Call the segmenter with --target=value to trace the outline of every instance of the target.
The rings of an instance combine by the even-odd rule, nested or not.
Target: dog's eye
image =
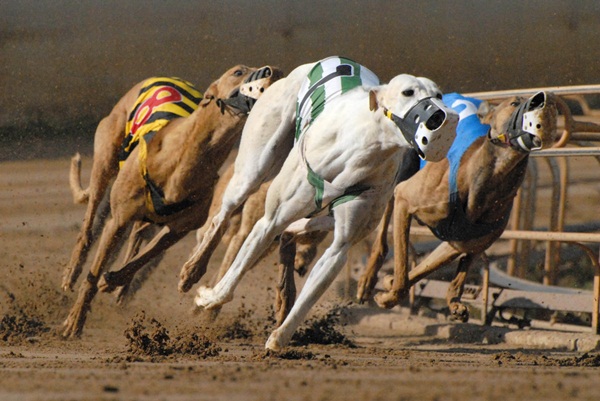
[[[440,100],[442,100],[443,97],[441,93],[437,93],[439,94],[436,94],[436,98]]]
[[[511,106],[516,107],[520,105],[520,102],[518,101],[514,101],[510,103]]]
[[[239,69],[234,72],[234,76],[238,77],[243,75],[243,71],[240,69]]]
[[[414,94],[414,90],[410,89],[402,91],[402,95],[406,96],[407,97],[413,96]]]

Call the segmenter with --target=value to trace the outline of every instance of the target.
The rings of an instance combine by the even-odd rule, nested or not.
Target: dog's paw
[[[78,308],[74,307],[70,312],[68,316],[63,323],[62,327],[63,331],[62,330],[61,336],[66,339],[78,338],[81,334],[83,326],[81,312]]]
[[[194,299],[194,304],[199,307],[204,309],[208,309],[208,308],[212,303],[213,295],[214,291],[211,287],[202,286],[197,289],[196,295]]]
[[[285,345],[281,343],[279,336],[279,331],[275,330],[269,337],[265,345],[265,349],[267,350],[276,351],[281,351],[284,346]]]
[[[187,292],[202,278],[206,271],[206,266],[198,262],[193,259],[191,259],[185,263],[181,270],[180,275],[180,279],[178,285],[178,290],[183,293]]]
[[[356,298],[359,304],[363,304],[368,301],[371,295],[371,286],[369,282],[369,278],[364,275],[360,277],[357,286],[357,291]]]
[[[385,275],[382,282],[383,288],[387,291],[391,291],[394,281],[394,276],[392,275]]]
[[[194,303],[199,307],[210,310],[218,307],[231,300],[231,296],[224,295],[218,292],[213,288],[202,286],[197,289],[197,294],[194,299]]]
[[[401,298],[399,294],[393,291],[386,292],[382,292],[377,294],[374,298],[375,302],[377,303],[379,307],[383,308],[390,309],[397,305],[400,301]]]
[[[76,270],[69,268],[67,268],[63,273],[61,287],[63,291],[68,292],[73,291],[73,287],[82,269]]]
[[[451,319],[459,321],[463,323],[468,322],[469,318],[469,311],[466,305],[458,302],[454,302],[449,305]]]

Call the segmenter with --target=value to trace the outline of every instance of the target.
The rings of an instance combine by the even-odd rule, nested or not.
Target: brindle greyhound
[[[110,193],[110,202],[112,217],[107,220],[102,233],[96,255],[87,277],[81,285],[77,300],[64,324],[63,336],[71,337],[80,335],[93,298],[99,288],[107,292],[129,283],[135,272],[153,258],[163,252],[182,238],[190,231],[199,228],[206,220],[220,166],[224,163],[238,139],[247,115],[247,108],[240,104],[238,97],[240,87],[246,79],[259,69],[239,65],[229,70],[212,84],[196,110],[186,118],[176,118],[155,133],[151,141],[142,138],[126,160],[117,175]],[[155,237],[118,271],[104,276],[99,283],[100,276],[105,268],[111,254],[117,250],[128,227],[134,223],[146,220],[162,224],[163,228]],[[270,67],[264,67],[275,81],[281,74]]]
[[[454,99],[461,108],[457,139],[461,136],[461,124],[467,122],[467,118],[476,119],[475,129],[484,129],[484,135],[477,139],[453,160],[451,148],[448,158],[438,163],[430,163],[409,179],[397,185],[394,192],[394,200],[390,202],[383,220],[366,269],[359,281],[357,297],[364,302],[369,296],[377,280],[377,275],[387,252],[386,233],[393,209],[394,273],[391,290],[375,295],[375,300],[380,307],[390,308],[399,303],[411,286],[427,275],[450,262],[462,254],[455,277],[448,290],[446,298],[452,316],[463,321],[468,321],[468,310],[460,301],[468,269],[475,259],[498,239],[506,227],[514,198],[524,178],[530,151],[551,147],[556,139],[556,122],[557,110],[556,97],[551,93],[540,92],[528,99],[514,97],[504,101],[485,115],[481,121],[489,126],[478,125],[477,108],[472,99]],[[413,270],[408,271],[408,252],[409,230],[412,217],[431,228],[435,235],[444,241]]]

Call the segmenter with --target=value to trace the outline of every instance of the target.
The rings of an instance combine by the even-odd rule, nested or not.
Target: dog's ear
[[[215,81],[207,88],[200,103],[200,106],[205,106],[209,104],[212,100],[216,99],[217,95],[217,81]]]
[[[369,107],[371,111],[376,111],[378,108],[379,107],[377,99],[377,94],[376,90],[373,89],[369,91]]]
[[[480,120],[483,124],[490,124],[492,119],[493,114],[492,112],[494,108],[487,101],[483,101],[479,106],[477,111],[477,115]]]

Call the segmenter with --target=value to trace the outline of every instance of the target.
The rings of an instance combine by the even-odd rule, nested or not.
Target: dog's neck
[[[490,140],[482,137],[478,146],[467,164],[464,177],[463,188],[467,190],[466,196],[467,205],[466,212],[468,217],[473,221],[480,219],[485,222],[491,222],[507,213],[512,204],[513,199],[525,176],[528,159],[528,154],[516,150],[509,147],[502,147],[492,144]]]

